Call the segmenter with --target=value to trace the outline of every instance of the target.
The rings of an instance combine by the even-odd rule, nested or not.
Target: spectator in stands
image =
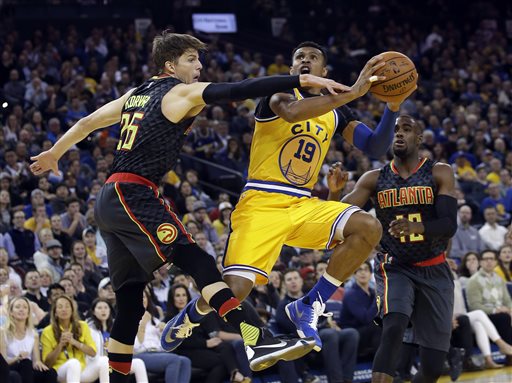
[[[97,353],[93,359],[103,358],[105,360],[100,363],[108,363],[108,356],[107,347],[113,322],[113,307],[106,301],[97,297],[93,302],[90,309],[90,314],[87,323],[91,331],[91,335],[96,345]],[[130,373],[134,374],[136,383],[147,383],[148,379],[145,365],[143,361],[139,359],[135,359],[132,363]],[[89,358],[87,357],[87,362]]]
[[[227,141],[226,146],[222,150],[217,153],[215,157],[215,161],[220,164],[243,174],[245,175],[247,171],[248,159],[246,153],[244,152],[238,139],[231,136]]]
[[[47,298],[48,298],[48,290],[49,286],[53,284],[53,280],[52,276],[51,271],[45,268],[38,270],[38,271],[40,275],[41,288],[40,289],[41,293]]]
[[[145,312],[140,322],[134,345],[134,359],[141,359],[146,366],[147,371],[154,373],[164,373],[164,377],[165,383],[177,383],[190,381],[191,373],[191,362],[188,358],[169,352],[164,352],[161,346],[160,338],[164,323],[160,322],[154,302],[151,299],[148,289],[144,289],[143,302]]]
[[[193,217],[191,217],[199,226],[200,230],[205,234],[208,240],[213,244],[218,243],[218,237],[217,233],[215,229],[212,225],[210,221],[206,210],[206,206],[205,202],[201,201],[196,201],[193,205]]]
[[[37,207],[44,206],[48,217],[50,217],[52,213],[51,207],[45,203],[45,199],[44,192],[40,189],[34,189],[30,194],[30,199],[31,203],[25,206],[23,210],[27,219],[33,216]]]
[[[66,200],[66,213],[61,214],[62,226],[62,230],[68,234],[71,237],[75,239],[82,239],[82,234],[83,230],[87,227],[87,223],[84,215],[80,213],[80,200],[75,197],[71,197]]]
[[[151,283],[153,292],[156,297],[158,301],[157,303],[163,308],[165,308],[167,303],[170,282],[169,277],[168,270],[167,266],[163,266],[157,270],[153,273],[154,277],[153,281]]]
[[[56,283],[52,283],[48,288],[47,295],[47,299],[50,306],[50,309],[37,325],[37,329],[41,330],[50,324],[51,316],[51,308],[54,303],[58,297],[65,294],[65,289],[60,284]]]
[[[480,267],[480,257],[479,253],[473,252],[468,252],[463,257],[459,266],[459,271],[458,273],[460,277],[460,281],[463,289],[465,289],[467,285],[467,281],[477,272]]]
[[[284,60],[284,56],[281,54],[279,54],[275,56],[274,61],[273,63],[269,65],[267,71],[267,75],[288,74],[289,74],[290,68],[289,66],[285,64]]]
[[[80,264],[83,268],[84,272],[84,283],[88,286],[92,286],[95,290],[102,278],[101,272],[88,256],[85,248],[85,244],[81,240],[77,240],[72,243],[71,250],[71,262],[75,262]]]
[[[58,281],[62,276],[64,272],[64,268],[66,261],[63,256],[62,251],[62,247],[61,243],[57,240],[53,239],[46,242],[46,246],[48,254],[47,261],[41,264],[40,268],[46,268],[51,271],[52,275],[54,281]]]
[[[230,216],[234,206],[229,202],[223,202],[219,204],[219,211],[220,213],[219,218],[214,221],[212,225],[215,229],[219,238],[223,234],[229,234],[229,230]]]
[[[47,298],[42,294],[41,289],[41,280],[39,272],[36,270],[29,270],[25,275],[25,288],[26,290],[24,296],[29,300],[37,304],[43,311],[48,312],[50,307]]]
[[[3,91],[6,101],[12,104],[22,104],[24,99],[25,93],[25,84],[23,80],[21,82],[19,73],[17,69],[12,69],[9,74],[9,81],[3,84]]]
[[[66,202],[69,197],[69,190],[65,183],[58,183],[55,188],[55,193],[56,197],[50,201],[50,205],[54,213],[60,215],[66,213]]]
[[[50,221],[46,212],[46,206],[36,206],[33,216],[26,220],[24,224],[24,228],[31,231],[38,234],[41,229],[45,228],[49,229],[51,226]]]
[[[471,226],[472,213],[471,208],[467,205],[463,205],[459,207],[458,213],[459,222],[456,234],[452,238],[451,246],[449,256],[458,260],[461,260],[465,253],[472,252],[480,253],[484,248],[483,242],[477,229]]]
[[[484,218],[486,223],[479,229],[479,233],[483,241],[486,248],[494,250],[498,250],[504,243],[504,239],[507,229],[497,223],[498,219],[498,213],[495,207],[489,207],[484,210]]]
[[[366,261],[355,271],[355,282],[351,287],[346,289],[340,316],[340,324],[341,328],[355,328],[359,334],[359,356],[372,357],[377,350],[380,343],[382,329],[374,323],[373,319],[377,316],[378,310],[375,289],[370,287],[370,283],[373,271],[370,261]]]
[[[20,285],[22,281],[20,276],[12,267],[8,265],[9,261],[8,253],[7,252],[5,248],[0,248],[0,269],[6,270],[5,271],[6,275],[6,279],[10,279],[13,280]]]
[[[481,255],[480,263],[481,269],[470,278],[467,284],[467,300],[469,310],[482,310],[488,315],[490,320],[496,327],[502,339],[508,344],[512,344],[512,323],[511,319],[512,311],[512,300],[504,281],[494,272],[497,262],[497,254],[492,250],[484,250]],[[512,355],[507,356],[507,365],[512,365]]]
[[[11,300],[9,306],[9,320],[7,325],[0,330],[0,352],[7,362],[11,370],[16,371],[20,374],[23,383],[53,383],[57,381],[57,375],[54,369],[49,369],[47,365],[41,361],[41,357],[39,345],[39,336],[33,326],[31,318],[32,316],[31,307],[27,298],[23,297],[18,297]]]
[[[199,182],[199,176],[197,171],[192,169],[188,169],[185,173],[185,178],[189,183],[192,189],[192,194],[196,196],[198,200],[204,202],[209,209],[215,205],[208,194],[203,190]]]
[[[503,354],[512,354],[512,347],[501,338],[496,328],[484,311],[480,310],[473,310],[468,312],[464,300],[462,287],[459,279],[454,272],[454,282],[455,286],[454,293],[454,317],[461,315],[468,316],[472,331],[475,335],[476,342],[484,358],[485,368],[496,368],[501,366],[496,364],[492,358],[489,340],[497,344]],[[474,367],[471,358],[472,339],[470,339],[469,347],[466,347],[464,362],[464,366],[466,370],[472,370]]]
[[[33,265],[33,255],[36,249],[36,238],[33,232],[24,228],[25,218],[25,213],[22,211],[16,211],[13,215],[13,228],[7,232],[4,237],[4,242],[8,253],[10,261],[18,261],[21,267],[26,268]]]
[[[498,263],[495,269],[496,274],[502,278],[507,283],[512,281],[512,247],[509,245],[504,245],[499,249],[498,256]]]
[[[116,304],[116,297],[112,287],[112,285],[109,277],[105,277],[99,282],[98,287],[98,298],[99,298],[103,299],[110,303],[111,306],[115,308]]]
[[[96,232],[90,225],[84,229],[82,235],[82,239],[86,247],[87,254],[92,260],[96,266],[106,269],[107,267],[107,259],[106,248],[97,245],[96,240]]]
[[[483,199],[481,203],[480,207],[482,214],[486,208],[493,207],[495,208],[498,214],[498,222],[502,225],[507,225],[510,221],[510,214],[505,211],[506,202],[504,198],[502,197],[499,184],[491,181],[487,188],[487,192],[489,196]]]
[[[72,241],[71,237],[67,233],[62,230],[62,220],[59,214],[53,214],[50,219],[51,230],[54,239],[59,240],[63,247],[63,255],[66,257],[70,255]]]
[[[76,262],[71,262],[68,267],[70,269],[75,273],[75,279],[72,279],[74,283],[74,286],[78,294],[79,293],[86,294],[91,302],[97,294],[96,287],[97,285],[84,284],[84,271],[83,267],[80,263]]]
[[[284,297],[280,302],[276,310],[275,319],[275,332],[279,334],[296,334],[296,328],[293,323],[289,320],[285,310],[286,305],[300,298],[304,295],[302,290],[303,286],[303,280],[298,270],[294,269],[289,269],[283,273],[284,284],[286,289],[286,293]],[[281,377],[286,374],[286,382],[290,382],[297,381],[301,376],[303,380],[308,379],[312,380],[312,376],[309,372],[309,368],[303,358],[292,362],[278,364]],[[342,370],[344,366],[340,366],[340,359],[336,358],[336,367],[337,371],[331,371],[339,377],[347,378],[349,382],[353,379],[352,375],[345,376],[345,373],[349,373],[350,369],[346,371]],[[356,346],[352,350],[352,354],[345,361],[349,363],[353,360],[355,362],[358,338],[355,342]],[[329,352],[342,357],[332,347],[328,347]],[[333,337],[334,344],[339,348],[338,337]],[[330,371],[335,367],[330,365],[325,367]],[[324,351],[325,344],[322,349]]]
[[[11,227],[11,200],[9,192],[5,190],[0,190],[0,233],[4,233],[8,231]]]
[[[216,254],[215,249],[211,242],[207,239],[206,235],[203,231],[199,231],[194,237],[196,241],[198,246],[214,258],[216,258]]]
[[[52,305],[50,325],[44,328],[41,338],[43,360],[46,365],[57,371],[58,379],[61,382],[93,382],[99,377],[100,383],[106,383],[109,381],[108,374],[108,364],[103,364],[99,362],[95,363],[90,362],[86,364],[86,356],[94,357],[96,354],[96,347],[86,322],[79,320],[76,305],[72,298],[65,295],[60,295]]]

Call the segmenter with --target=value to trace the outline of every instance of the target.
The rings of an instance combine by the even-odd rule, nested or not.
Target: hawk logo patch
[[[175,241],[177,237],[178,233],[177,228],[171,224],[169,223],[164,223],[159,225],[157,229],[157,236],[160,242],[164,244],[169,244]]]

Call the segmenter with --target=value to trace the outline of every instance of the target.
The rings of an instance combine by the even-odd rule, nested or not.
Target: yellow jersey
[[[323,163],[338,123],[338,113],[333,110],[327,113],[317,117],[294,123],[290,123],[277,116],[265,118],[257,115],[251,149],[246,189],[252,189],[269,191],[273,190],[297,196],[311,196],[311,190],[316,182],[321,167]],[[295,96],[298,100],[304,98],[298,89],[293,89]]]

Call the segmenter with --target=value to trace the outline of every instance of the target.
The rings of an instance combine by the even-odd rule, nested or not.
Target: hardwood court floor
[[[457,383],[512,383],[512,367],[508,367],[500,369],[492,370],[486,370],[477,372],[467,373],[462,374],[457,381]],[[438,383],[451,383],[450,377],[444,376],[438,380]]]

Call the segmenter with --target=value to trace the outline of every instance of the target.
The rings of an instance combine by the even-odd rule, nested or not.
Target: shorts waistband
[[[255,180],[248,180],[243,190],[243,191],[252,190],[256,190],[268,192],[277,193],[288,195],[296,197],[311,197],[311,189],[297,187],[292,185],[278,182],[265,181]]]
[[[151,187],[154,191],[158,191],[158,187],[154,183],[147,179],[141,176],[131,173],[113,173],[106,181],[106,183],[122,182],[129,183],[133,183],[147,186]]]
[[[437,256],[423,261],[417,262],[412,265],[416,266],[423,267],[438,265],[444,263],[446,260],[446,253],[444,252]]]

